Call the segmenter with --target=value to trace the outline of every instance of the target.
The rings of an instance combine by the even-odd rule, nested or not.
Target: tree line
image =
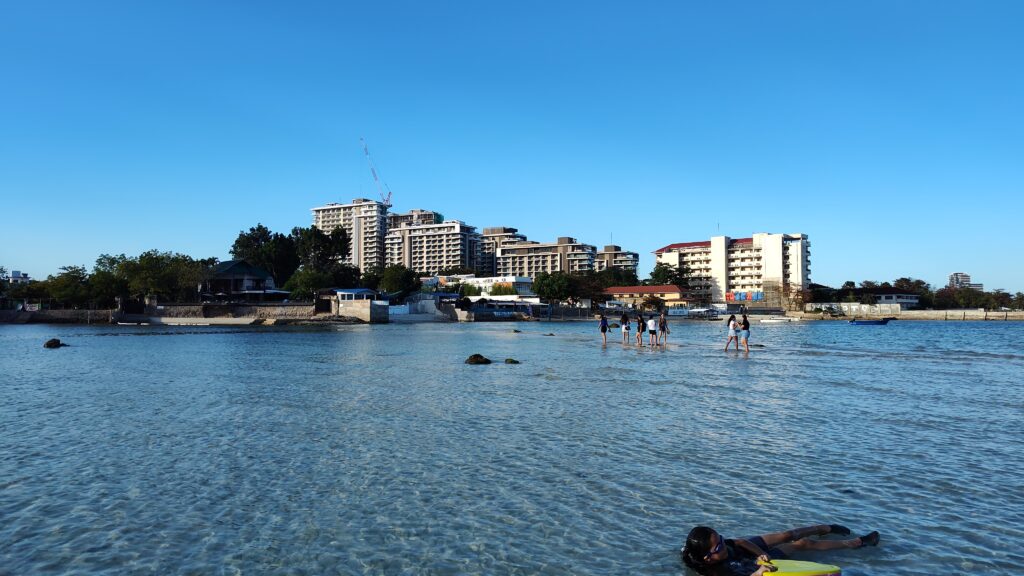
[[[1024,309],[1024,293],[1018,292],[1013,295],[1000,290],[992,291],[983,291],[966,287],[961,288],[945,287],[934,289],[925,281],[908,277],[902,277],[890,282],[886,281],[882,282],[867,280],[857,283],[853,281],[846,281],[838,288],[817,284],[811,284],[804,297],[806,302],[826,303],[831,302],[856,302],[864,304],[877,304],[880,293],[889,293],[894,290],[919,296],[918,309],[943,309],[984,308],[990,310],[998,310],[1003,308]]]

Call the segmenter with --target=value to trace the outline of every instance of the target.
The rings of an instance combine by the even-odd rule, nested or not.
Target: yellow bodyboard
[[[770,574],[797,576],[841,576],[841,569],[836,566],[804,561],[788,560],[773,560],[769,563],[778,569]]]

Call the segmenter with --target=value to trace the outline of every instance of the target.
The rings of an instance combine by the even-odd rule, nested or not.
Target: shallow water
[[[276,328],[0,326],[0,574],[256,574],[683,574],[677,550],[689,527],[705,523],[735,537],[820,522],[845,523],[857,532],[882,531],[880,547],[804,556],[844,566],[844,574],[1006,574],[1024,571],[1024,391],[1024,323],[897,322],[884,327],[823,323],[754,326],[751,354],[723,352],[724,324],[675,322],[668,350],[641,349],[600,343],[595,323],[348,326],[325,329]],[[488,366],[465,366],[463,359],[477,351],[499,362]],[[55,336],[72,346],[46,351],[41,343]]]

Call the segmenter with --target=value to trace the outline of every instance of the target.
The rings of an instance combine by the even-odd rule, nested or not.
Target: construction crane
[[[392,206],[391,201],[392,193],[388,185],[380,180],[370,155],[364,139],[360,136],[360,141],[362,145],[373,179],[380,195],[381,201],[388,209]]]

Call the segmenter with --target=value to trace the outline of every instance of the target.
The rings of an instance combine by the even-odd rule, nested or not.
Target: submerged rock
[[[553,333],[546,333],[548,334],[544,334],[544,336],[555,336],[555,334]]]
[[[522,333],[522,331],[517,329],[515,329],[514,328],[513,333]]]
[[[70,346],[67,344],[62,342],[58,339],[54,338],[49,340],[44,343],[44,348],[52,349],[56,348]]]
[[[516,360],[512,358],[506,358],[504,362],[506,363],[504,364],[520,364],[520,361]]]
[[[491,360],[479,354],[472,354],[465,362],[466,364],[479,365],[486,364],[490,364]]]

